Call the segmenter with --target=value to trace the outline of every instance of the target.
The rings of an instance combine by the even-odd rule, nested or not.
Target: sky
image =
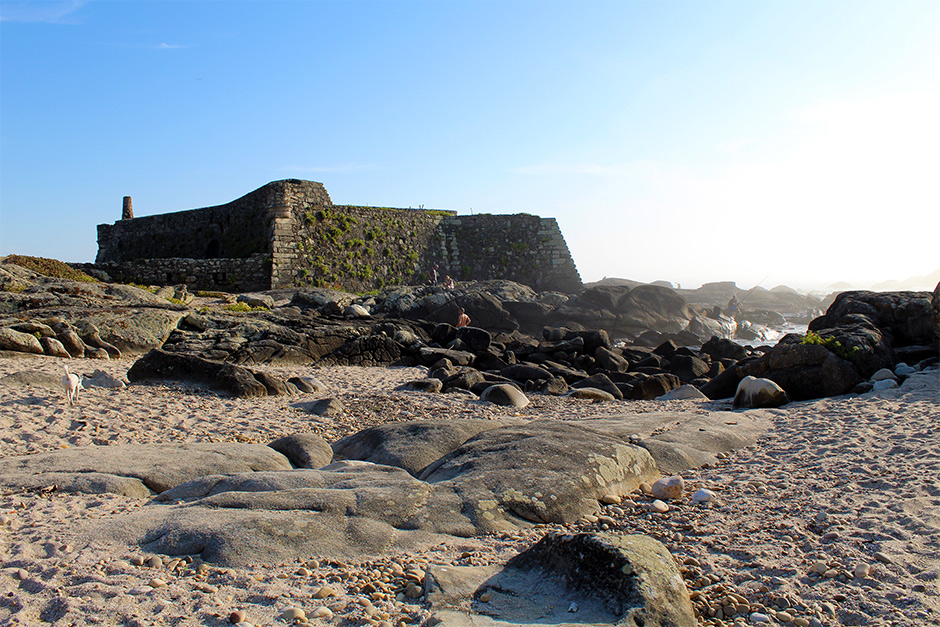
[[[469,213],[529,213],[557,219],[584,282],[613,276],[641,281],[667,280],[685,287],[732,279],[741,287],[786,285],[815,290],[842,280],[856,287],[930,273],[940,268],[940,3],[935,0],[713,0],[346,2],[280,1],[92,1],[0,3],[0,254],[16,253],[89,263],[97,252],[96,225],[120,220],[123,195],[131,195],[137,217],[227,203],[273,180],[297,178],[321,181],[337,204],[439,208]]]

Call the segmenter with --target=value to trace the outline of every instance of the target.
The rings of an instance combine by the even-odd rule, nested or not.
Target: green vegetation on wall
[[[385,208],[332,206],[328,208],[309,207],[304,210],[298,225],[294,247],[298,256],[293,275],[293,284],[365,292],[404,282],[417,273],[422,251],[427,247],[427,242],[441,215],[452,215],[447,212],[420,211]]]

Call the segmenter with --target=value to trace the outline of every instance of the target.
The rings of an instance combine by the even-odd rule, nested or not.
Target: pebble
[[[791,614],[785,611],[777,611],[775,618],[779,621],[785,623],[789,622],[793,620],[793,618]]]
[[[828,569],[828,564],[824,561],[817,561],[812,564],[811,569],[810,567],[811,572],[816,573],[821,575],[825,573]]]
[[[167,587],[168,584],[163,580],[158,578],[152,578],[148,583],[149,586],[154,589]]]
[[[700,488],[694,492],[691,498],[693,503],[706,503],[715,501],[717,497],[716,493],[711,490],[704,488]]]
[[[638,490],[643,494],[650,494],[651,490],[651,486],[648,483],[642,482],[638,485]]]
[[[322,606],[316,608],[311,614],[312,617],[321,618],[333,618],[333,613],[328,607]]]
[[[9,516],[5,514],[1,515],[0,516],[0,526],[11,526],[12,524],[12,518]]]
[[[651,512],[660,513],[664,513],[668,512],[670,508],[668,504],[658,499],[652,502],[649,507]]]
[[[666,499],[670,500],[682,498],[685,488],[685,484],[684,480],[681,476],[675,475],[676,476],[665,477],[658,480],[651,486],[651,494],[658,499]]]
[[[753,612],[749,617],[750,622],[755,624],[760,623],[770,623],[770,617],[766,614],[758,612]]]
[[[158,556],[152,556],[145,561],[146,565],[153,568],[160,568],[163,564],[163,560]]]
[[[284,610],[280,615],[281,618],[287,620],[302,620],[306,618],[305,612],[301,608],[292,607]]]
[[[875,559],[883,563],[888,564],[894,563],[891,557],[882,552],[876,552],[874,555]]]
[[[316,590],[313,595],[313,599],[322,599],[338,595],[336,591],[330,587],[326,586],[322,586]]]
[[[865,578],[869,576],[870,572],[870,565],[866,563],[859,563],[855,568],[853,572],[856,578]]]
[[[246,612],[242,610],[235,610],[230,613],[228,619],[230,623],[234,624],[243,623],[247,618]]]
[[[621,497],[615,494],[605,494],[601,499],[601,503],[608,505],[613,505],[620,504],[622,500]]]

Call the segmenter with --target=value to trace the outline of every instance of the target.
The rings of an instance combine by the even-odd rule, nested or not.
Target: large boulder
[[[137,354],[161,347],[184,316],[186,312],[158,309],[146,309],[135,311],[89,313],[74,325],[81,334],[81,324],[94,325],[102,341],[115,347],[123,353]]]
[[[696,622],[688,591],[673,558],[665,547],[655,539],[641,535],[550,533],[532,547],[503,564],[487,566],[455,566],[448,564],[431,564],[427,570],[427,599],[432,609],[432,621],[452,627],[512,627],[524,624],[639,627],[694,627]]]
[[[789,399],[785,391],[773,381],[766,379],[759,379],[752,376],[746,376],[739,383],[733,402],[733,407],[749,409],[754,408],[770,408],[782,406],[788,403]]]
[[[716,336],[713,336],[702,345],[701,352],[709,355],[713,360],[728,359],[740,360],[745,359],[748,355],[747,350],[742,346],[729,339]]]
[[[700,316],[697,315],[692,318],[686,328],[686,331],[693,334],[703,342],[706,338],[717,337],[731,340],[737,336],[738,329],[738,325],[735,319],[727,316],[721,315],[716,317]]]
[[[132,382],[147,380],[191,381],[208,385],[211,389],[241,397],[267,396],[270,392],[264,381],[258,379],[253,371],[244,367],[184,354],[172,353],[158,349],[153,349],[134,363],[127,373],[128,380]]]
[[[890,335],[889,341],[892,346],[902,346],[926,344],[936,344],[940,330],[934,322],[931,312],[932,294],[928,292],[883,292],[849,291],[838,294],[824,315],[812,321],[809,325],[809,329],[815,331],[834,328],[847,324],[852,324],[857,320],[856,315],[862,315],[883,332]]]
[[[568,301],[555,312],[555,317],[570,320],[591,328],[600,328],[619,335],[625,334],[637,335],[648,329],[670,333],[678,332],[686,327],[692,315],[685,300],[672,289],[655,285],[640,285],[632,289],[624,285],[597,285],[584,290],[579,296]]]
[[[416,477],[429,465],[452,451],[471,438],[482,432],[509,425],[517,425],[522,423],[516,420],[506,421],[465,419],[449,420],[427,420],[392,423],[366,429],[340,439],[331,446],[336,460],[358,460],[402,468]]]
[[[839,395],[847,393],[856,385],[862,381],[862,377],[851,363],[837,356],[822,345],[778,344],[763,355],[740,366],[737,370],[742,377],[748,376],[770,379],[779,385],[787,394],[791,400],[805,400]]]
[[[522,391],[514,385],[507,383],[503,383],[487,386],[480,396],[480,400],[484,402],[489,402],[497,405],[521,408],[527,407],[530,401]]]
[[[34,335],[30,333],[26,333],[9,328],[0,328],[0,350],[38,354],[43,355],[44,351],[39,339]]]
[[[533,522],[573,522],[585,514],[596,510],[599,499],[609,493],[628,494],[642,482],[656,479],[659,475],[653,458],[642,448],[629,444],[629,438],[617,433],[607,433],[570,422],[553,420],[536,420],[524,425],[506,427],[482,432],[426,468],[419,477],[429,483],[449,486],[463,497],[465,509],[478,527],[494,531],[511,528],[516,517]]]
[[[206,444],[120,445],[80,447],[23,456],[0,458],[0,474],[3,485],[35,490],[53,484],[63,491],[93,493],[113,492],[139,498],[162,492],[189,481],[211,475],[291,470],[292,466],[286,457],[272,448],[258,444],[242,444],[220,443]]]

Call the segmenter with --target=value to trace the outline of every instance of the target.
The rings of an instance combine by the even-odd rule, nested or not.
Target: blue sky
[[[691,287],[707,281],[736,280],[741,285],[818,287],[842,280],[858,285],[928,273],[940,267],[940,45],[940,1],[665,1],[305,2],[219,1],[0,2],[0,254],[16,253],[92,262],[97,249],[95,226],[119,219],[123,195],[132,195],[137,216],[226,203],[278,178],[321,180],[336,203],[453,209],[463,213],[530,213],[557,218],[585,282],[611,276],[647,281],[665,279]]]

